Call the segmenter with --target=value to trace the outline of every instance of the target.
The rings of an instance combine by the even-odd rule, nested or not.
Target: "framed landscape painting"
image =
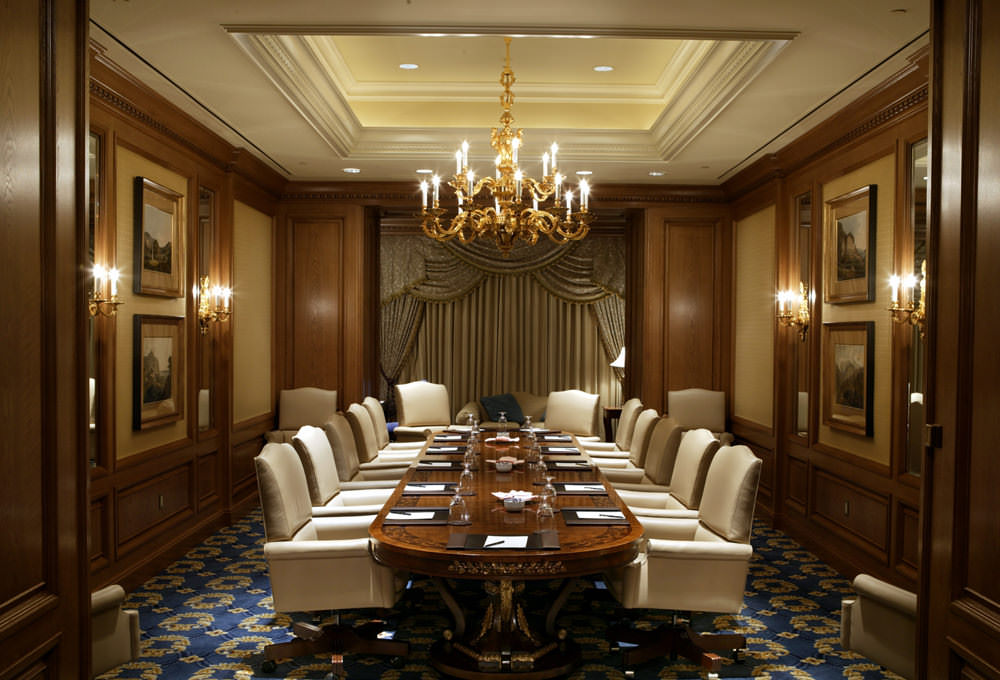
[[[184,396],[184,318],[158,315],[134,315],[133,380],[133,430],[144,430],[174,422],[183,418]]]
[[[870,185],[826,201],[826,221],[824,281],[824,301],[830,303],[875,301],[875,261],[877,185]]]
[[[175,192],[146,178],[137,176],[134,180],[134,257],[135,266],[134,293],[175,298],[183,296],[183,244],[182,195]]]
[[[823,323],[823,353],[822,378],[823,388],[822,419],[824,425],[863,436],[873,436],[874,341],[874,322]]]

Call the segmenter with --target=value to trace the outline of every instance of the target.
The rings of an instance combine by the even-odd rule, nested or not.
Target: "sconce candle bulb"
[[[210,322],[219,322],[228,320],[231,314],[230,305],[232,294],[231,288],[217,285],[212,286],[208,276],[203,276],[200,281],[200,287],[198,309],[199,328],[202,335],[207,335]]]
[[[926,336],[925,301],[926,259],[921,265],[921,275],[919,279],[912,273],[903,278],[895,274],[890,277],[890,303],[888,309],[894,322],[899,323],[909,323],[917,327],[922,338]]]
[[[783,325],[797,328],[800,340],[804,342],[810,321],[809,304],[810,296],[804,282],[800,282],[800,289],[798,294],[791,290],[779,291],[777,296],[778,304],[777,319]],[[792,307],[797,300],[799,308],[793,312]]]
[[[114,267],[106,268],[97,262],[93,268],[94,285],[88,300],[88,310],[91,316],[101,315],[110,317],[115,315],[118,307],[122,302],[118,297],[118,286],[120,278],[120,270]]]

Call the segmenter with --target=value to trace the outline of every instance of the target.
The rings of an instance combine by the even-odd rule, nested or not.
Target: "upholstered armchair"
[[[842,600],[841,633],[841,643],[844,648],[857,651],[870,659],[909,680],[915,677],[917,598],[915,594],[865,574],[859,574],[852,583],[857,595]]]
[[[733,434],[726,432],[726,392],[695,388],[667,391],[667,414],[674,418],[685,429],[705,428],[713,433],[723,446],[734,442]]]
[[[366,396],[361,403],[369,413],[375,433],[377,446],[379,452],[402,450],[420,450],[424,445],[425,441],[407,442],[391,442],[384,410],[381,403],[374,397]]]
[[[92,654],[91,677],[96,676],[122,664],[138,659],[140,632],[138,611],[133,609],[122,609],[126,591],[119,585],[109,585],[91,594],[91,620]]]
[[[323,427],[333,452],[334,458],[342,489],[379,488],[394,487],[405,473],[410,463],[397,461],[388,463],[373,460],[361,464],[354,433],[346,415],[339,412],[331,417]]]
[[[299,458],[305,474],[314,516],[335,516],[355,514],[377,514],[395,489],[387,484],[384,488],[342,490],[333,454],[326,433],[321,429],[306,425],[294,436],[292,445],[272,443],[266,444],[264,448],[278,446],[291,446]]]
[[[643,517],[641,521],[645,530],[644,548],[633,562],[605,574],[606,584],[613,595],[626,609],[651,609],[735,613],[741,611],[752,549],[749,542],[761,466],[761,462],[746,446],[726,446],[719,449],[709,469],[697,518],[665,518]],[[682,655],[710,671],[709,677],[717,677],[722,658],[715,652],[743,649],[747,643],[743,635],[729,634],[717,635],[696,633],[686,624],[674,622],[653,630],[638,630],[619,625],[608,628],[608,639],[614,642],[627,642],[638,646],[623,650],[625,665],[635,665],[649,659],[671,654]]]
[[[267,446],[255,459],[266,536],[264,555],[268,568],[275,612],[286,612],[393,607],[405,588],[405,578],[388,568],[376,564],[369,554],[368,528],[375,515],[313,517],[306,477],[299,458],[289,447]],[[299,623],[293,630],[297,638],[289,642],[271,644],[264,647],[265,671],[273,671],[276,659],[328,652],[351,652],[404,656],[408,654],[408,643],[367,637],[348,627],[337,624],[320,627]]]
[[[658,417],[652,427],[641,460],[630,458],[623,467],[616,464],[620,461],[612,461],[611,465],[599,465],[606,478],[617,488],[619,485],[658,484],[669,481],[673,468],[682,434],[682,430],[673,419],[666,417]]]
[[[388,468],[393,466],[405,468],[415,461],[423,447],[422,443],[418,448],[384,451],[379,451],[377,434],[368,409],[357,403],[352,403],[344,414],[348,421],[355,439],[355,443],[362,469],[369,469],[377,467]]]
[[[575,434],[580,441],[596,441],[600,439],[602,420],[600,413],[600,395],[573,389],[549,392],[545,416],[545,427]]]
[[[672,473],[667,484],[659,484],[650,479],[651,484],[616,484],[615,489],[619,496],[640,519],[644,517],[696,517],[709,467],[719,447],[719,443],[712,433],[705,429],[683,431],[677,451]],[[663,471],[658,469],[654,476],[659,477]]]
[[[337,391],[313,387],[304,387],[279,391],[277,429],[266,434],[266,441],[280,443],[291,443],[292,439],[301,427],[305,425],[320,427],[337,411]]]
[[[450,406],[448,392],[445,385],[421,381],[397,384],[395,388],[397,411],[399,423],[394,432],[398,441],[424,442],[431,433],[447,429],[451,424]]]
[[[622,406],[618,422],[615,439],[611,442],[588,442],[585,447],[588,453],[595,455],[602,455],[602,452],[612,451],[619,452],[626,452],[630,450],[632,440],[637,420],[643,409],[641,399],[633,398],[626,401]]]

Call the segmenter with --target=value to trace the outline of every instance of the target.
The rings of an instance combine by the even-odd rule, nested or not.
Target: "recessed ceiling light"
[[[907,9],[903,8],[896,8],[889,11],[893,14],[899,15],[903,15],[907,13]]]
[[[362,171],[358,168],[352,167],[346,167],[348,168],[343,168],[343,172],[350,174],[358,174]]]
[[[419,169],[417,169],[416,172],[418,174],[432,174],[434,170],[423,168]]]
[[[403,70],[415,70],[419,68],[419,64],[409,63],[399,63],[399,68]]]
[[[592,68],[596,72],[610,72],[614,70],[614,67],[609,65],[597,65]]]
[[[580,170],[575,172],[576,175],[584,176],[588,176],[593,174],[592,171],[588,170]]]
[[[650,176],[655,177],[663,176],[665,172],[656,170],[653,170],[648,172],[649,177]]]

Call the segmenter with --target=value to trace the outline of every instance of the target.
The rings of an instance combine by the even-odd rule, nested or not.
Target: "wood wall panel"
[[[716,241],[715,224],[708,222],[695,223],[670,223],[667,227],[666,260],[666,286],[667,296],[665,303],[666,328],[669,340],[665,390],[676,390],[691,387],[713,387],[716,383],[715,353],[707,350],[715,347],[716,331],[716,300],[717,296],[715,262]]]
[[[188,464],[174,469],[147,481],[122,489],[117,495],[117,538],[119,549],[126,551],[131,548],[134,539],[182,513],[193,513],[194,507],[193,499],[194,495],[192,486],[193,474],[192,466]]]
[[[897,536],[896,564],[897,568],[903,567],[912,577],[916,577],[919,566],[919,510],[904,503],[897,503],[895,536]]]
[[[318,221],[295,220],[292,224],[292,292],[292,327],[294,331],[291,384],[295,386],[314,386],[335,390],[341,381],[339,358],[341,354],[340,330],[342,305],[340,285],[342,249],[341,244],[344,226],[342,220]]]
[[[789,456],[787,464],[788,479],[786,503],[788,507],[801,513],[805,512],[808,499],[808,462]]]
[[[208,454],[203,454],[198,457],[197,464],[197,497],[199,505],[199,509],[210,500],[218,496],[218,479],[217,472],[219,461],[219,454],[216,450]]]
[[[812,481],[812,512],[819,518],[861,540],[857,545],[876,551],[879,557],[888,557],[889,513],[889,503],[887,498],[873,493],[849,481],[821,470],[814,469]]]

